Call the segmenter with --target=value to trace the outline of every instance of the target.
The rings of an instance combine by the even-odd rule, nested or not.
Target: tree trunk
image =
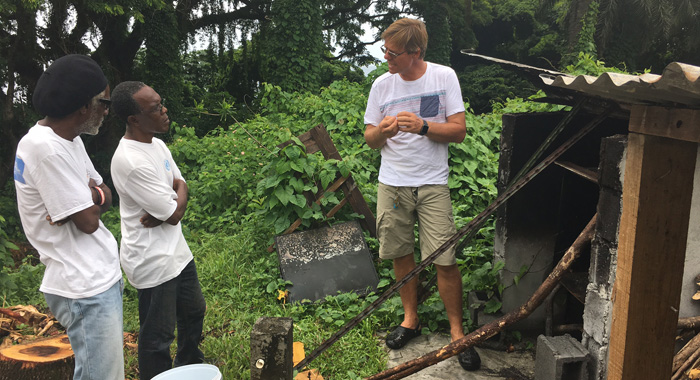
[[[574,47],[577,45],[579,38],[579,33],[581,32],[583,21],[587,14],[592,0],[578,0],[570,3],[570,7],[567,16],[567,48],[570,53],[578,53],[573,51]]]
[[[32,341],[28,343],[10,346],[0,350],[0,379],[27,380],[72,380],[74,369],[74,354],[69,342],[68,336],[64,334],[46,339]]]

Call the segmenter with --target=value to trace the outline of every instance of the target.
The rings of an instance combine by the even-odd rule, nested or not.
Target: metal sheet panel
[[[360,225],[356,220],[328,227],[282,235],[275,237],[281,273],[283,278],[294,283],[289,289],[291,302],[307,299],[311,301],[321,300],[327,295],[335,295],[339,292],[349,292],[354,291],[361,294],[375,290],[379,280],[372,260],[372,256],[367,246]]]
[[[666,105],[670,106],[696,108],[700,107],[700,67],[675,62],[668,65],[660,75],[648,73],[640,75],[633,75],[614,73],[605,73],[597,77],[583,75],[575,76],[564,74],[559,75],[541,74],[540,77],[546,85],[563,88],[625,104]]]
[[[555,89],[563,89],[568,91],[564,94],[578,93],[589,96],[602,98],[619,104],[668,106],[679,108],[700,108],[700,67],[678,62],[670,63],[663,71],[661,75],[647,73],[640,75],[632,75],[616,73],[605,73],[597,77],[585,75],[576,76],[496,58],[473,53],[463,49],[462,53],[470,57],[498,64],[505,68],[517,71],[526,77],[536,86],[543,89],[549,96],[551,91],[556,95]]]

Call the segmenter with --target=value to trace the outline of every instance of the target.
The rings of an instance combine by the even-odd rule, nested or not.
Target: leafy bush
[[[0,262],[2,270],[0,272],[0,288],[3,289],[3,293],[16,289],[16,286],[10,279],[9,271],[14,267],[14,260],[9,249],[18,249],[18,247],[7,239],[7,235],[4,230],[6,222],[4,218],[0,215]],[[4,297],[7,294],[3,294]]]
[[[294,138],[297,143],[288,145],[282,149],[277,149],[270,154],[271,162],[262,170],[267,176],[257,184],[257,194],[264,199],[263,206],[259,211],[265,216],[265,220],[274,227],[274,234],[280,234],[290,226],[297,218],[301,219],[301,226],[310,227],[312,221],[322,221],[326,219],[321,206],[334,207],[340,203],[335,192],[324,192],[339,174],[346,178],[349,174],[349,169],[346,161],[330,160],[324,160],[319,154],[313,155],[306,154],[303,143]]]
[[[9,240],[7,233],[5,232],[6,224],[6,219],[0,214],[0,293],[4,303],[13,304],[17,304],[21,303],[25,304],[44,305],[44,300],[40,293],[37,291],[44,271],[44,266],[34,265],[31,261],[35,259],[31,255],[20,259],[16,263],[11,250],[18,251],[19,247]]]

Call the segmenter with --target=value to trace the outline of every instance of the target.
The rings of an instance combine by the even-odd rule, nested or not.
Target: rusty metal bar
[[[555,164],[579,176],[592,182],[597,184],[598,182],[597,172],[570,162],[566,161],[556,161]]]

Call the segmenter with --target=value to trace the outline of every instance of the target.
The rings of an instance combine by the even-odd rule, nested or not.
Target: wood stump
[[[10,379],[15,380],[72,380],[74,369],[74,354],[67,335],[64,334],[46,339],[36,340],[27,343],[10,346],[0,350],[0,380]]]

